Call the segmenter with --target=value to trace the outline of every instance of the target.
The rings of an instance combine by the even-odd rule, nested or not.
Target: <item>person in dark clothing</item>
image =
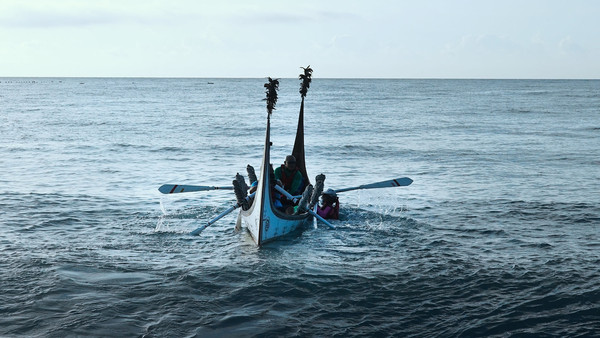
[[[276,179],[280,181],[284,189],[292,195],[294,196],[302,194],[303,182],[303,177],[301,173],[296,166],[296,160],[294,156],[288,155],[285,160],[284,164],[274,170],[274,175]]]

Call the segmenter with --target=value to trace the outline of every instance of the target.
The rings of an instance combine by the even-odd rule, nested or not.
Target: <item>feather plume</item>
[[[277,92],[279,84],[279,80],[268,77],[268,83],[265,83],[264,86],[266,89],[266,97],[267,98],[263,99],[267,101],[267,108],[268,114],[271,114],[274,109],[275,111],[275,107],[277,100]]]
[[[312,74],[313,70],[312,69],[311,70],[310,65],[305,68],[306,67],[300,67],[304,70],[304,74],[299,74],[299,79],[302,80],[300,91],[301,97],[305,97],[310,86]]]

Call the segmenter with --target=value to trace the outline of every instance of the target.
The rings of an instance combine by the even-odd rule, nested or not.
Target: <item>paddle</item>
[[[314,211],[309,209],[307,212],[328,226],[332,229],[336,229],[337,228],[330,223],[320,216],[315,212]]]
[[[283,195],[294,203],[297,203],[299,199],[300,197],[301,199],[301,195],[299,196],[293,196],[283,188],[281,186],[277,185],[275,185],[274,188]]]
[[[178,193],[189,192],[201,191],[216,190],[233,190],[233,186],[215,187],[217,186],[202,186],[186,185],[182,185],[165,184],[158,188],[161,193],[166,194]]]
[[[413,180],[407,177],[402,177],[404,178],[399,178],[385,181],[368,184],[355,187],[346,188],[340,189],[335,190],[336,193],[344,192],[353,190],[364,189],[370,189],[383,188],[403,186],[407,186],[411,184]]]
[[[293,196],[288,192],[278,185],[275,185],[275,189],[285,196],[289,199],[294,201],[294,204],[297,200],[297,198]],[[307,212],[328,226],[333,229],[335,229],[335,226],[334,226],[327,221],[312,210],[308,209]]]
[[[204,225],[196,229],[189,234],[193,235],[197,235],[204,230],[204,229],[213,224],[220,219],[233,211],[241,206],[241,203],[236,203],[236,204],[226,210],[211,220],[209,221]],[[251,197],[252,198],[254,197],[255,193],[253,193],[246,197],[246,201],[249,201]]]

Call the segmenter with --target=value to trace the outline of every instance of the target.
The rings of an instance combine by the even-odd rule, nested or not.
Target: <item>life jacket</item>
[[[297,168],[292,171],[289,175],[289,177],[286,173],[287,169],[285,165],[281,165],[281,181],[286,191],[290,191],[293,181],[294,178],[298,170]]]
[[[339,219],[339,200],[336,196],[335,205],[336,206],[327,205],[329,206],[320,207],[319,205],[318,210],[318,214],[322,217],[326,219]]]

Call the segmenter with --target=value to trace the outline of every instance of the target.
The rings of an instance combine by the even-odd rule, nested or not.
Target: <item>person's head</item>
[[[287,169],[292,170],[296,169],[296,158],[292,155],[287,155],[285,159],[284,164]]]
[[[327,205],[331,204],[335,202],[337,198],[337,195],[333,189],[328,189],[328,190],[322,193],[322,199],[324,204]]]

